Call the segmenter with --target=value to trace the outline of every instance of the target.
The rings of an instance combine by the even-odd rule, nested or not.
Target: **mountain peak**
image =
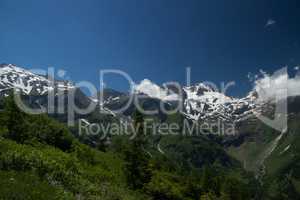
[[[12,89],[17,89],[21,90],[24,94],[44,95],[45,94],[50,90],[54,90],[54,87],[61,90],[65,90],[73,86],[72,85],[72,84],[66,81],[54,81],[54,82],[47,79],[47,77],[42,75],[36,74],[30,71],[12,64],[1,64],[0,67],[0,92],[4,92],[8,91]]]
[[[0,66],[0,68],[6,68],[4,67],[11,68],[15,68],[24,69],[16,66],[18,65],[13,64],[1,63]]]
[[[197,83],[197,84],[190,86],[188,86],[184,87],[185,92],[186,91],[190,91],[190,92],[195,94],[198,95],[202,95],[206,92],[215,92],[218,90],[210,85],[202,83]]]
[[[1,63],[0,66],[0,68],[8,66],[10,64],[5,63]]]

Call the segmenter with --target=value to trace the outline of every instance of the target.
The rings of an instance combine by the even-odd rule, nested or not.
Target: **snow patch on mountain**
[[[142,80],[139,84],[134,84],[134,94],[143,94],[151,98],[154,98],[165,102],[172,106],[183,105],[182,113],[188,118],[195,120],[219,119],[232,122],[236,122],[247,119],[247,117],[260,112],[260,108],[262,104],[277,95],[280,89],[287,86],[288,96],[296,96],[300,95],[300,77],[298,74],[293,78],[289,78],[285,68],[272,75],[262,72],[263,76],[259,79],[256,77],[254,88],[245,98],[235,98],[228,96],[212,86],[204,83],[199,83],[191,86],[181,87],[174,87],[165,85],[165,87],[160,86],[147,79]],[[2,64],[0,67],[0,90],[1,94],[7,95],[7,91],[14,88],[19,89],[24,93],[30,95],[44,95],[53,90],[57,91],[60,90],[64,91],[75,87],[70,81],[47,80],[46,76],[35,74],[25,69],[9,64]],[[103,102],[100,102],[98,97],[91,97],[92,102],[104,105],[109,104],[114,105],[127,100],[131,94],[106,89],[103,94]]]
[[[16,66],[11,64],[2,64],[0,67],[0,92],[5,92],[12,89],[17,89],[26,94],[43,95],[50,91],[55,89],[60,90],[67,90],[74,87],[70,82],[66,81],[51,81],[46,78],[46,76],[35,74],[25,69]]]
[[[291,145],[289,145],[285,147],[283,151],[280,152],[280,156],[281,155],[290,149]]]
[[[230,97],[218,91],[218,90],[203,83],[200,83],[192,86],[184,87],[183,90],[187,96],[184,100],[184,106],[185,110],[184,114],[189,118],[195,120],[220,119],[224,121],[238,121],[245,118],[249,115],[253,114],[253,111],[255,107],[255,102],[254,104],[255,96],[251,93],[246,97],[241,99]]]
[[[194,86],[184,87],[183,89],[185,92],[187,96],[187,99],[191,101],[200,101],[204,102],[220,104],[221,103],[231,102],[234,99],[230,97],[229,97],[222,93],[214,91],[213,89],[208,86],[207,86],[202,83],[199,84]]]

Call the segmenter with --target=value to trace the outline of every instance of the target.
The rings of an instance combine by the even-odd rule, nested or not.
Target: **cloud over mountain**
[[[297,73],[294,77],[289,77],[287,70],[287,68],[286,67],[279,70],[272,74],[268,74],[265,72],[261,71],[262,77],[257,79],[255,82],[254,90],[258,93],[259,100],[272,100],[276,99],[278,100],[292,96],[296,96],[300,95],[300,77]]]
[[[162,88],[148,79],[143,79],[139,84],[137,84],[134,86],[134,90],[137,92],[143,93],[149,96],[150,97],[160,99],[164,101],[174,101],[179,99],[179,96],[176,94],[171,94],[167,89],[163,88]]]

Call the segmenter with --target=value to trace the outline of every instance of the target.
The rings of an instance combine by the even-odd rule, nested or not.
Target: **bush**
[[[179,176],[174,175],[166,172],[160,172],[158,171],[154,173],[152,178],[150,182],[146,185],[146,190],[149,195],[154,197],[154,199],[161,200],[159,199],[170,200],[176,200],[187,199],[184,194],[185,190],[182,183],[184,180]]]
[[[65,200],[74,199],[74,197],[71,193],[64,191],[62,187],[57,187],[50,184],[42,180],[37,176],[35,174],[26,172],[6,171],[0,171],[0,199],[5,200],[28,200],[37,199],[60,200]]]
[[[64,190],[87,199],[99,199],[108,200],[113,199],[128,200],[141,199],[140,195],[127,189],[124,176],[122,172],[122,162],[117,158],[107,153],[95,153],[94,165],[89,164],[77,158],[74,154],[63,152],[61,150],[51,147],[47,147],[39,148],[23,144],[17,144],[16,142],[2,138],[0,141],[0,170],[14,170],[19,172],[34,173],[51,185],[64,188]],[[84,147],[84,149],[88,149],[88,147]]]

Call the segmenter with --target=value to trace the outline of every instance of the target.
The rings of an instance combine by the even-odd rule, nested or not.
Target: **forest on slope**
[[[134,126],[139,127],[137,137],[132,140],[125,136],[116,136],[112,138],[111,144],[99,148],[95,148],[83,143],[81,139],[75,137],[65,125],[46,115],[28,115],[19,110],[12,97],[10,96],[5,98],[2,104],[4,108],[0,115],[1,119],[0,130],[0,199],[90,199],[113,200],[138,200],[142,199],[165,200],[188,200],[217,199],[224,200],[230,199],[234,200],[255,199],[297,199],[298,195],[292,186],[278,192],[278,196],[268,195],[258,180],[254,178],[254,174],[243,169],[241,163],[228,155],[223,147],[218,143],[218,139],[207,136],[188,137],[184,138],[180,136],[166,136],[159,139],[168,150],[164,154],[150,147],[157,138],[142,134],[144,129],[141,125],[146,117],[136,111],[133,116]]]

